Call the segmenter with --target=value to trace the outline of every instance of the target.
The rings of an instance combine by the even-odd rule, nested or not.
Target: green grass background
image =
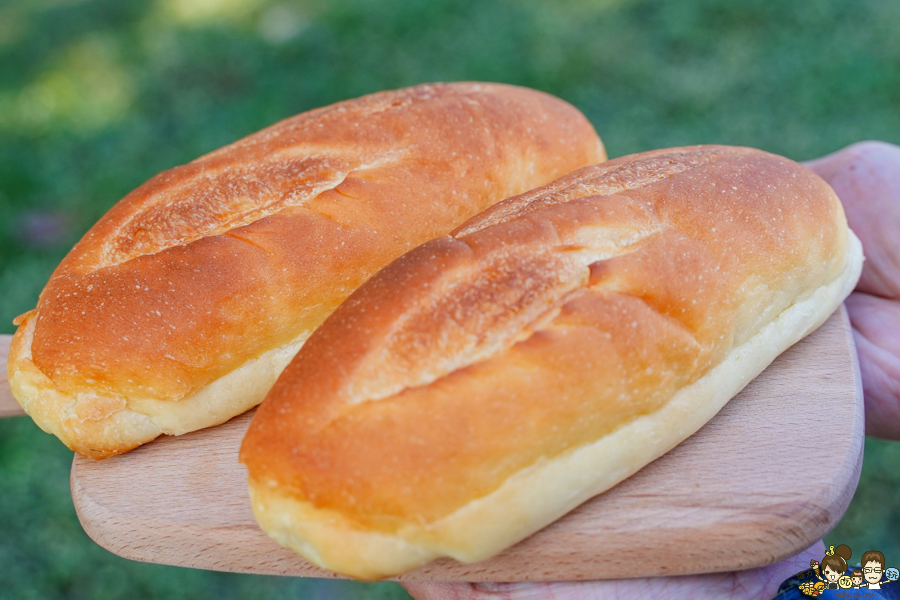
[[[587,113],[613,156],[667,146],[703,143],[751,145],[802,161],[868,138],[900,143],[900,3],[895,0],[826,0],[789,2],[777,0],[461,0],[305,0],[284,2],[265,0],[0,0],[0,332],[12,333],[11,318],[33,307],[44,283],[67,250],[114,202],[157,172],[182,163],[297,112],[370,92],[437,80],[493,80],[529,86],[561,96]],[[114,599],[119,598],[407,598],[400,586],[211,573],[125,561],[97,547],[80,529],[68,493],[69,451],[25,418],[0,420],[0,598]],[[893,567],[900,561],[900,444],[869,439],[861,482],[849,512],[826,541],[851,545],[855,558],[870,547],[882,550]]]

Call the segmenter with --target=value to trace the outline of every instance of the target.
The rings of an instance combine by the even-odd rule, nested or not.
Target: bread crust
[[[495,205],[449,235],[426,243],[392,263],[362,286],[324,323],[281,376],[256,414],[240,453],[248,468],[255,515],[271,536],[322,566],[364,579],[393,575],[445,554],[463,561],[481,560],[528,535],[631,474],[693,433],[779,354],[821,324],[852,290],[861,269],[862,253],[833,191],[813,173],[790,160],[747,148],[704,146],[643,153],[582,169],[551,184]]]
[[[161,173],[118,202],[81,240],[53,273],[34,312],[24,317],[10,356],[9,373],[15,396],[37,423],[80,453],[97,458],[123,452],[162,433],[178,434],[221,422],[257,404],[291,356],[334,308],[374,272],[407,250],[448,231],[491,204],[605,157],[600,141],[584,116],[561,100],[533,90],[497,84],[459,83],[427,85],[380,93],[301,114],[180,167]]]

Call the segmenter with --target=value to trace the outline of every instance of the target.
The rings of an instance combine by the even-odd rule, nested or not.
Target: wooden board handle
[[[6,367],[12,336],[10,335],[0,335],[0,365],[2,365],[2,370],[0,370],[0,418],[25,415],[25,413],[13,396],[7,376],[7,371]]]

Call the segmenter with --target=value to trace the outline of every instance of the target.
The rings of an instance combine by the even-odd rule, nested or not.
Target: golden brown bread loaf
[[[9,358],[9,376],[15,396],[37,423],[80,453],[96,459],[123,452],[163,434],[179,434],[222,422],[256,405],[306,338],[341,301],[378,269],[418,244],[446,233],[489,205],[605,158],[603,147],[586,118],[569,104],[541,92],[498,84],[461,83],[428,85],[368,96],[298,115],[194,161],[158,175],[120,201],[81,240],[55,271],[35,310],[21,317]]]
[[[466,562],[482,560],[527,536],[646,465],[697,430],[780,353],[821,324],[853,288],[862,266],[861,246],[847,226],[838,198],[816,174],[786,159],[748,148],[704,146],[642,153],[579,170],[544,187],[504,201],[478,215],[450,235],[429,242],[400,257],[364,284],[317,330],[275,384],[255,416],[241,449],[256,519],[272,537],[320,566],[360,578],[389,577],[444,555]]]

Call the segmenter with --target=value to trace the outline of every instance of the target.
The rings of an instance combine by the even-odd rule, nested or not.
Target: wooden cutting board
[[[399,579],[491,581],[600,579],[723,571],[766,565],[801,551],[831,529],[843,515],[858,482],[863,443],[863,403],[857,361],[848,319],[843,307],[821,328],[780,357],[699,432],[625,482],[579,507],[569,515],[492,559],[471,566],[444,558],[405,575]],[[129,559],[212,570],[336,578],[272,542],[256,525],[249,506],[245,470],[237,461],[238,447],[253,415],[248,413],[219,427],[175,438],[163,438],[120,457],[98,462],[76,455],[70,476],[74,503],[85,530],[100,546]]]

